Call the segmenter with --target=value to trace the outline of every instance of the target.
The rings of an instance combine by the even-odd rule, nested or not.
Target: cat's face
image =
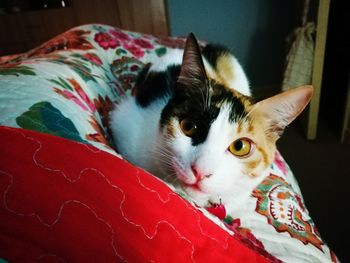
[[[229,102],[224,102],[218,110],[216,106],[212,106],[213,116],[206,118],[206,112],[201,114],[197,104],[189,107],[188,111],[177,115],[177,107],[183,108],[181,103],[174,107],[171,116],[163,130],[162,147],[166,149],[169,154],[169,161],[171,168],[186,190],[192,197],[207,198],[204,202],[209,201],[215,202],[227,195],[233,194],[237,196],[241,194],[247,195],[247,191],[252,190],[263,178],[274,156],[275,146],[274,142],[264,134],[264,129],[258,124],[253,124],[249,117],[244,114],[236,119],[232,119],[232,113],[234,106]]]
[[[208,201],[216,202],[229,196],[234,196],[238,199],[242,196],[247,196],[264,178],[274,157],[275,151],[275,143],[284,127],[296,117],[309,101],[311,94],[310,88],[305,88],[297,94],[280,95],[255,104],[248,97],[228,88],[218,80],[208,77],[203,64],[199,49],[195,40],[189,38],[184,54],[184,59],[174,96],[163,110],[161,118],[161,136],[158,143],[163,152],[163,157],[166,161],[159,164],[163,173],[175,177],[167,179],[171,181],[176,178],[195,201],[200,205],[206,205]],[[287,113],[281,109],[287,107]]]

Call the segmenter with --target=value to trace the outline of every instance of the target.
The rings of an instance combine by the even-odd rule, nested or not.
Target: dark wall
[[[212,42],[217,42],[230,47],[245,69],[251,82],[252,86],[262,89],[273,89],[277,92],[280,86],[283,70],[286,52],[286,38],[297,24],[300,22],[302,1],[255,0],[242,1],[226,0],[217,1],[205,0],[167,0],[171,34],[185,36],[190,32],[194,32],[198,38]]]

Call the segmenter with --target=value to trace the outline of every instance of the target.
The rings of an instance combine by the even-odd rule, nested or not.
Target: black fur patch
[[[171,118],[175,118],[179,121],[185,118],[191,118],[196,124],[198,128],[198,132],[192,137],[192,145],[198,145],[202,143],[206,140],[210,127],[217,117],[220,111],[220,106],[227,103],[227,104],[231,105],[231,111],[229,120],[235,123],[238,119],[246,116],[243,104],[240,99],[234,96],[235,95],[220,84],[214,83],[207,83],[202,87],[182,87],[176,86],[173,99],[172,97],[164,109],[161,116],[161,127],[163,127],[169,122]],[[210,104],[206,106],[206,101],[203,97],[203,94],[207,94],[207,89],[212,89],[213,93],[210,99]]]
[[[242,102],[239,98],[234,95],[234,93],[229,90],[222,85],[218,83],[213,83],[211,86],[213,90],[212,102],[216,104],[221,104],[225,103],[229,105],[231,105],[231,110],[230,114],[229,119],[232,123],[236,122],[241,118],[245,118],[247,115],[247,111],[246,113],[245,108]]]
[[[170,97],[169,101],[161,113],[160,127],[164,127],[174,118],[180,121],[185,118],[190,118],[196,123],[197,131],[191,138],[194,146],[202,143],[206,140],[210,127],[220,113],[220,107],[224,104],[231,105],[231,109],[229,121],[236,122],[239,118],[243,118],[247,115],[242,101],[230,90],[214,80],[210,80],[206,75],[199,48],[194,36],[190,35],[187,42],[184,54],[184,60],[185,66],[176,65],[168,66],[167,70],[163,72],[148,72],[147,68],[141,73],[136,85],[136,101],[142,107],[146,107],[159,98]],[[203,54],[215,69],[219,57],[229,53],[229,49],[216,45],[208,45],[203,49]]]
[[[215,68],[216,68],[218,58],[224,55],[229,54],[230,54],[230,50],[224,46],[216,44],[207,44],[202,51],[202,54],[211,65]]]
[[[158,72],[148,72],[149,68],[145,68],[140,74],[136,83],[135,89],[136,95],[136,100],[138,104],[142,107],[146,107],[156,100],[163,97],[172,96],[175,84],[180,73],[181,67],[180,65],[173,65],[168,67],[166,71]]]

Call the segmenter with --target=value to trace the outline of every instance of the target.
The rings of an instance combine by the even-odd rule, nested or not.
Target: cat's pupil
[[[234,147],[236,151],[240,151],[243,147],[244,145],[242,141],[243,140],[239,140],[235,142]]]
[[[185,124],[185,130],[190,131],[193,129],[196,129],[196,125],[192,122],[187,121]]]
[[[180,121],[180,126],[183,132],[186,136],[190,137],[194,136],[197,130],[197,126],[195,122],[189,119],[185,119],[187,118],[184,119]]]

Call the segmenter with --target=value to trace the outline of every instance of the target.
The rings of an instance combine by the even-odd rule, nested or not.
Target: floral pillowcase
[[[184,38],[159,38],[149,35],[125,31],[105,25],[86,25],[69,30],[29,52],[13,56],[0,58],[0,125],[16,127],[52,134],[93,146],[116,155],[109,135],[108,114],[114,103],[119,101],[126,93],[131,92],[139,72],[150,63],[168,52],[171,48],[183,48]],[[271,175],[255,189],[247,205],[247,211],[241,218],[234,218],[227,214],[212,218],[220,225],[243,240],[248,245],[262,253],[269,253],[284,261],[320,262],[336,261],[336,258],[321,238],[303,202],[299,188],[290,169],[278,152],[275,161],[271,168]],[[218,211],[210,211],[215,215]]]

